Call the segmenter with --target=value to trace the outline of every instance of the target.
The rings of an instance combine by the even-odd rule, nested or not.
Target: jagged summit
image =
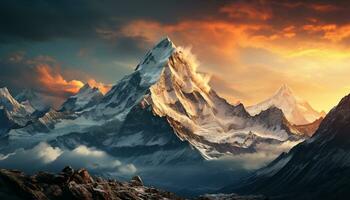
[[[292,89],[286,84],[283,84],[280,88],[276,93],[275,96],[282,95],[293,95]]]
[[[3,87],[1,88],[0,89],[0,94],[4,94],[9,93],[8,88],[7,87]]]
[[[31,120],[30,116],[31,114],[34,110],[30,107],[26,106],[28,105],[21,104],[10,94],[9,90],[5,87],[4,88],[0,88],[0,135],[4,133],[7,133],[11,128],[16,127],[20,127],[24,126]]]
[[[80,88],[78,92],[81,92],[85,90],[92,89],[93,88],[88,82],[84,84],[83,87]]]
[[[177,48],[176,47],[172,41],[167,37],[163,39],[150,50],[149,50],[135,69],[136,72],[138,70],[145,73],[148,68],[153,68],[158,66],[155,66],[151,65],[157,63],[161,64],[167,60],[175,50]],[[152,66],[153,67],[150,67],[148,66]]]
[[[92,87],[89,83],[85,83],[83,87],[81,87],[79,91],[74,95],[68,98],[62,105],[60,110],[65,111],[80,111],[84,109],[95,105],[103,98],[103,94],[102,93],[97,87]]]
[[[283,84],[275,94],[271,97],[255,105],[247,107],[247,111],[252,115],[255,115],[268,108],[272,106],[278,107],[282,110],[286,117],[291,123],[299,125],[311,123],[320,118],[322,114],[313,109],[308,102],[297,96],[293,92],[286,84]]]
[[[43,95],[31,89],[24,89],[23,91],[16,95],[15,99],[20,103],[28,106],[33,108],[33,109],[38,111],[40,112],[44,112],[50,109],[50,105],[44,100]]]
[[[0,88],[0,106],[5,108],[6,110],[11,111],[16,111],[20,109],[22,107],[20,103],[18,103],[16,99],[12,96],[7,88],[8,87],[2,87],[4,88]]]

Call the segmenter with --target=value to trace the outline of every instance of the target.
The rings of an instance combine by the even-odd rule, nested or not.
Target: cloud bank
[[[124,164],[117,159],[103,151],[81,145],[72,150],[61,149],[58,147],[53,147],[43,141],[31,149],[19,149],[12,153],[5,155],[0,155],[0,166],[3,168],[19,169],[28,172],[34,172],[40,170],[44,170],[57,171],[62,169],[66,166],[69,165],[75,168],[85,168],[96,173],[111,173],[119,175],[131,175],[137,172],[136,167],[132,164]]]

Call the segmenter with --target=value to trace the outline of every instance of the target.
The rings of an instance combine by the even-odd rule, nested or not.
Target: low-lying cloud
[[[229,162],[236,163],[239,168],[242,168],[248,170],[255,170],[261,168],[265,166],[279,156],[280,154],[284,152],[288,152],[291,148],[301,142],[303,141],[301,140],[297,140],[299,141],[287,141],[281,144],[263,144],[257,146],[257,150],[255,153],[251,153],[228,156],[221,159]]]
[[[117,159],[103,151],[96,149],[87,147],[83,145],[79,146],[72,150],[61,149],[58,147],[53,147],[43,141],[31,149],[19,149],[12,153],[5,155],[0,155],[0,166],[3,168],[10,168],[19,169],[28,172],[34,172],[40,170],[58,171],[69,165],[75,168],[86,168],[92,172],[101,173],[112,173],[122,175],[131,175],[137,172],[136,167],[132,164],[124,164]]]

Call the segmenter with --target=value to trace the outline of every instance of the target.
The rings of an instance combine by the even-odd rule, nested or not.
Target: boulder
[[[143,182],[140,176],[134,176],[131,180],[131,185],[134,186],[143,186]]]

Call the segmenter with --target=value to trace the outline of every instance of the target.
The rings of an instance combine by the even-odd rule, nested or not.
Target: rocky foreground
[[[172,193],[164,191],[151,187],[144,186],[140,176],[134,176],[130,182],[121,182],[114,180],[108,180],[97,177],[93,177],[84,169],[75,170],[70,167],[66,167],[60,173],[56,174],[45,172],[40,172],[31,176],[27,175],[20,171],[14,170],[0,169],[0,199],[13,200],[47,200],[51,199],[55,200],[62,199],[66,200],[70,199],[79,200],[141,200],[145,199],[150,200],[168,199],[173,200],[180,200],[185,199]],[[219,200],[223,199],[250,200],[262,200],[266,198],[260,196],[249,196],[243,197],[232,194],[227,195],[223,194],[218,195],[205,195],[197,199],[202,200]]]
[[[114,180],[107,180],[97,177],[93,177],[84,169],[75,170],[69,167],[65,167],[60,173],[56,174],[45,172],[40,172],[32,176],[25,175],[22,171],[1,169],[0,172],[0,199],[33,199],[37,200],[60,199],[94,200],[98,200],[141,199],[183,199],[171,193],[163,191],[153,188],[144,186],[140,177],[136,176],[129,182],[121,182]]]

